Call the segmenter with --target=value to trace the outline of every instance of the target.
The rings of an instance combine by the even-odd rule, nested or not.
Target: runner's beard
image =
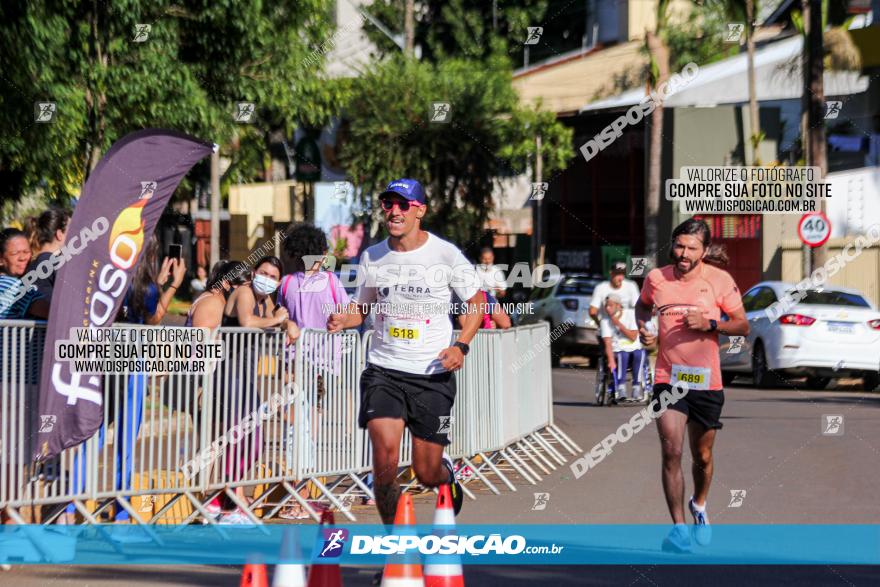
[[[675,269],[681,274],[686,274],[690,272],[697,267],[700,263],[700,259],[694,260],[693,261],[685,259],[684,257],[675,257]],[[686,269],[682,269],[681,263],[686,260],[688,264]]]

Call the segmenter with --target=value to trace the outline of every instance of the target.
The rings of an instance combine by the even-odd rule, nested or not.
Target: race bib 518
[[[384,342],[399,346],[413,346],[421,342],[424,323],[416,320],[405,320],[386,317],[385,321]]]

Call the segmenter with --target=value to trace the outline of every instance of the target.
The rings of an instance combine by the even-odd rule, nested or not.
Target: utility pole
[[[810,109],[808,122],[809,126],[809,165],[820,169],[820,176],[823,180],[827,173],[826,141],[824,123],[825,107],[824,84],[824,62],[822,15],[822,0],[811,0],[811,8],[809,16],[809,27],[806,42],[809,46],[808,53],[809,73],[808,84]],[[812,249],[812,270],[825,264],[827,249],[825,245]],[[824,213],[826,208],[824,199],[820,199],[820,209]]]
[[[801,5],[804,27],[804,35],[801,64],[801,72],[804,89],[802,94],[801,107],[801,143],[804,165],[809,166],[811,161],[810,136],[810,118],[811,102],[809,76],[811,70],[810,49],[809,37],[811,28],[811,0],[801,0]],[[810,277],[812,270],[812,249],[805,243],[802,247],[802,266],[803,278]]]
[[[210,263],[209,267],[213,268],[216,263],[220,260],[220,184],[219,145],[215,144],[211,159],[211,176],[210,223],[211,234],[210,245]]]
[[[534,199],[533,200],[535,208],[535,226],[533,232],[535,240],[536,262],[536,266],[544,265],[545,248],[543,230],[543,197]],[[536,152],[535,179],[536,183],[542,183],[542,178],[543,157],[542,154],[542,138],[539,132],[536,136]]]

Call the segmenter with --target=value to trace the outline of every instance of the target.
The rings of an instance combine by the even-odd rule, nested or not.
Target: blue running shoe
[[[690,537],[686,524],[676,524],[664,540],[661,549],[665,552],[680,554],[690,554],[692,551]]]

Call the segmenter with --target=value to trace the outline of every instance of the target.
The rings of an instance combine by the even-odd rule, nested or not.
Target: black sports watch
[[[460,349],[463,355],[468,355],[470,348],[468,344],[461,342],[457,341],[452,345]]]
[[[718,323],[717,321],[713,319],[709,319],[709,332],[712,332],[717,331],[718,327]]]

